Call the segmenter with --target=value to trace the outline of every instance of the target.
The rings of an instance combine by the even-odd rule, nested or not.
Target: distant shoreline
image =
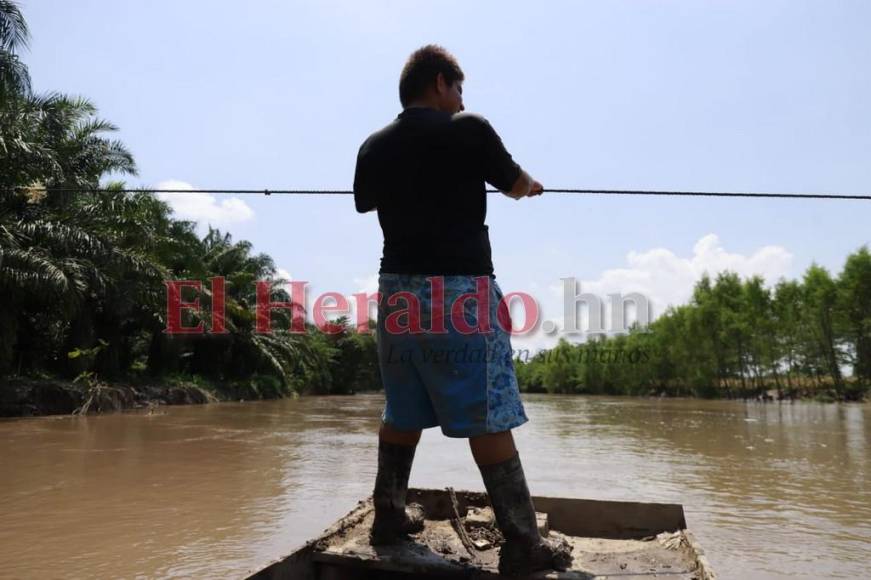
[[[3,379],[0,389],[0,418],[55,416],[79,414],[93,415],[132,411],[153,412],[162,406],[175,405],[194,405],[210,403],[273,400],[289,397],[259,396],[253,393],[241,393],[237,387],[223,390],[210,386],[205,386],[198,380],[148,380],[140,379],[107,383],[102,383],[96,388],[69,380],[54,378],[39,378],[14,376]],[[785,397],[777,400],[772,391],[763,396],[749,397],[724,397],[713,399],[689,396],[676,397],[704,400],[738,400],[764,402],[803,401],[832,402],[865,402],[840,400],[828,397]],[[676,398],[652,392],[646,396],[613,394],[608,396],[638,398]],[[381,392],[376,389],[335,396]],[[522,394],[548,395],[545,391],[529,391]],[[586,393],[569,393],[570,396],[602,396]],[[320,394],[310,396],[330,396]]]

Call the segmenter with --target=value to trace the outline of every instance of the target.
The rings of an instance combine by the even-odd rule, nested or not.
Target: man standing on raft
[[[386,399],[379,436],[378,470],[374,491],[375,520],[371,534],[371,544],[392,543],[422,529],[424,516],[418,505],[406,506],[408,478],[421,430],[439,425],[446,436],[468,438],[505,541],[500,552],[499,573],[513,575],[548,569],[564,570],[572,563],[568,544],[540,537],[535,512],[511,429],[528,421],[521,401],[513,364],[507,312],[496,312],[503,295],[493,274],[486,216],[486,182],[515,199],[542,194],[542,187],[515,163],[491,125],[481,116],[463,112],[462,85],[465,76],[455,58],[442,47],[429,45],[415,51],[404,66],[398,87],[403,110],[393,122],[370,136],[359,149],[354,184],[356,210],[362,213],[376,209],[385,240],[379,273],[378,353]],[[463,294],[477,294],[475,307],[463,300],[458,314],[452,307]],[[480,356],[457,356],[474,351]]]

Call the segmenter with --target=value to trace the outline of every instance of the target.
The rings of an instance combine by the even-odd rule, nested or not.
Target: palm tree
[[[159,224],[168,224],[169,207],[147,194],[124,195],[110,187],[110,191],[77,198],[75,203],[62,208],[50,208],[45,200],[29,201],[24,193],[8,194],[0,212],[0,285],[8,301],[2,307],[9,325],[19,328],[18,338],[45,334],[33,327],[42,328],[47,322],[34,319],[33,312],[43,313],[52,326],[70,324],[66,340],[69,349],[93,347],[100,335],[111,343],[97,361],[117,359],[123,335],[123,325],[127,319],[156,320],[163,308],[160,291],[169,271],[154,257],[164,252],[168,237]],[[117,372],[117,365],[100,363]],[[10,330],[6,339],[12,340]]]
[[[17,4],[11,0],[0,0],[0,185],[4,190],[36,183],[52,187],[95,187],[104,175],[115,172],[135,175],[136,170],[131,153],[119,142],[105,137],[105,133],[118,130],[112,123],[96,118],[96,107],[87,99],[54,93],[36,95],[32,94],[29,73],[16,51],[27,46],[29,39],[28,27]],[[69,200],[69,196],[58,196],[61,203]]]
[[[276,276],[277,271],[273,259],[264,253],[252,255],[252,244],[247,241],[232,242],[232,236],[211,227],[201,243],[204,271],[209,278],[219,276],[225,279],[226,327],[232,337],[223,343],[212,336],[195,339],[196,345],[191,364],[196,372],[213,375],[217,374],[241,376],[255,372],[265,372],[276,375],[287,388],[294,374],[311,361],[318,360],[311,349],[311,344],[302,336],[288,332],[292,316],[285,310],[274,311],[275,330],[270,334],[258,334],[255,328],[256,282],[267,281],[272,298],[284,302],[291,300],[283,286],[287,281]],[[211,295],[204,286],[206,303],[210,304]]]
[[[113,173],[136,175],[136,167],[132,155],[119,141],[108,138],[103,134],[118,130],[112,124],[97,118],[95,106],[86,99],[53,93],[42,96],[27,95],[5,100],[0,111],[0,187],[7,188],[36,185],[49,190],[49,203],[56,206],[66,205],[73,197],[71,193],[50,190],[65,188],[95,188],[103,176]]]
[[[25,94],[30,93],[30,78],[27,68],[20,60],[16,51],[27,46],[29,38],[29,32],[25,21],[17,4],[9,0],[0,0],[0,98],[6,99],[8,95]]]

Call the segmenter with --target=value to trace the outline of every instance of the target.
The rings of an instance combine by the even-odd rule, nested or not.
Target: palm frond
[[[0,93],[4,98],[4,102],[12,95],[20,95],[29,94],[31,90],[31,80],[27,66],[21,61],[17,55],[2,48],[0,51]]]
[[[17,3],[10,0],[0,0],[0,50],[13,52],[21,48],[27,47],[29,40],[29,29]]]

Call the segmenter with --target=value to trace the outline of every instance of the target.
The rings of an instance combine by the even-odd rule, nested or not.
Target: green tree
[[[797,387],[795,380],[802,370],[802,345],[805,340],[803,333],[805,328],[802,322],[804,314],[803,290],[799,281],[780,280],[775,288],[772,307],[773,313],[773,323],[776,333],[773,339],[776,343],[776,350],[780,355],[774,363],[785,371],[786,389],[791,392]],[[777,385],[779,398],[783,396],[783,389],[779,381]]]
[[[848,353],[849,360],[852,364],[854,375],[860,386],[860,391],[871,387],[871,253],[865,245],[856,252],[848,256],[843,270],[837,281],[837,303],[839,327],[843,330],[843,335],[849,346]],[[858,392],[852,396],[859,396]]]
[[[806,354],[811,371],[819,379],[826,375],[830,378],[837,393],[842,394],[844,386],[841,370],[841,356],[838,350],[836,331],[836,307],[838,296],[838,289],[836,283],[825,268],[812,264],[804,275],[803,281],[805,322],[809,339],[806,349]]]

